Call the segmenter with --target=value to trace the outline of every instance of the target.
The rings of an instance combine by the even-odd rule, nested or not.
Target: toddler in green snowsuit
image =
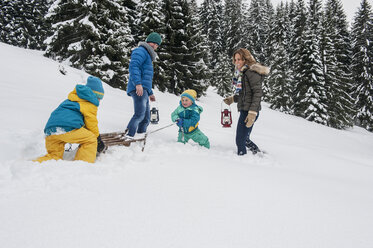
[[[181,98],[179,106],[175,109],[171,115],[172,122],[176,122],[179,127],[178,142],[187,143],[189,139],[191,139],[201,145],[207,148],[210,148],[210,144],[207,136],[203,134],[203,132],[198,128],[200,117],[200,115],[203,111],[202,107],[195,104],[195,99],[197,96],[196,90],[187,90],[182,93]]]

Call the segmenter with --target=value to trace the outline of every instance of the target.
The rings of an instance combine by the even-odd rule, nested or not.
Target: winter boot
[[[257,154],[258,152],[262,152],[261,151],[255,143],[248,139],[247,138],[245,145],[248,149],[249,150],[254,154]]]
[[[131,143],[134,139],[134,137],[127,135],[125,135],[122,139],[123,141],[123,145],[126,146],[130,146]]]

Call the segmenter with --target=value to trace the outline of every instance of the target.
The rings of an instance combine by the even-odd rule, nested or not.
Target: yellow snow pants
[[[63,134],[46,136],[45,141],[47,154],[34,160],[36,162],[41,162],[54,159],[54,160],[58,160],[63,158],[66,143],[81,144],[75,156],[74,160],[80,160],[92,163],[94,163],[96,158],[97,146],[97,139],[95,135],[90,131],[83,127],[82,128],[73,130]]]

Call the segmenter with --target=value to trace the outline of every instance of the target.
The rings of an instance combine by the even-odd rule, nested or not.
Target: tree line
[[[128,79],[128,68],[131,50],[151,32],[155,31],[162,35],[164,41],[157,51],[158,57],[155,63],[154,85],[162,92],[166,91],[177,95],[189,88],[195,89],[202,96],[210,85],[223,97],[232,94],[231,82],[233,66],[231,57],[235,49],[244,47],[250,50],[258,62],[271,67],[271,74],[263,81],[264,100],[269,103],[271,108],[339,129],[347,128],[353,125],[358,125],[373,132],[373,17],[372,8],[367,0],[362,0],[351,24],[348,23],[340,0],[327,0],[323,6],[322,0],[293,0],[281,3],[274,7],[270,0],[251,0],[249,4],[241,0],[204,0],[198,7],[195,0],[152,0],[144,1],[122,0],[3,0],[0,4],[0,41],[20,47],[42,50],[46,56],[65,63],[99,77],[109,85],[125,90]]]

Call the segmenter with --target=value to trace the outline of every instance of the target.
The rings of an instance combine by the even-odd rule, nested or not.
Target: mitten
[[[224,99],[223,100],[227,105],[231,105],[234,101],[234,96],[231,96],[227,97]]]
[[[176,124],[180,127],[184,127],[183,126],[184,119],[182,118],[180,118],[176,120]]]
[[[245,120],[246,124],[246,127],[249,128],[252,126],[255,121],[257,114],[257,112],[253,111],[249,111],[247,116]]]
[[[104,142],[102,140],[100,134],[97,138],[97,153],[100,153],[105,150],[105,146],[106,147]]]

